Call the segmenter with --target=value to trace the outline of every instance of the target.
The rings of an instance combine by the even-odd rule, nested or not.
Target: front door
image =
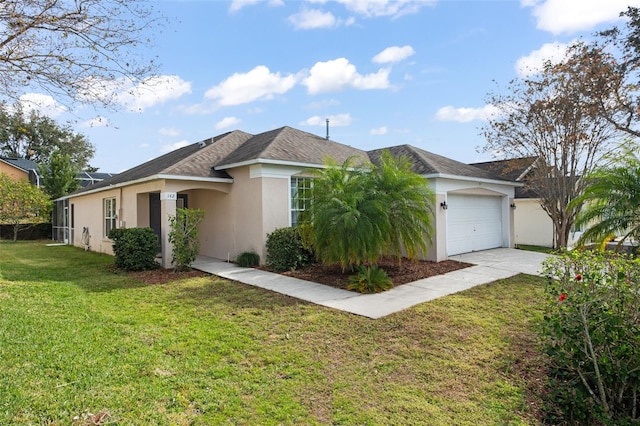
[[[149,193],[149,221],[150,227],[158,237],[159,247],[157,252],[161,252],[161,232],[162,226],[160,193]],[[187,208],[187,194],[177,194],[177,208]]]

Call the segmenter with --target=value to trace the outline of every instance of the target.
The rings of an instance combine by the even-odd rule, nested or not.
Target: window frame
[[[103,198],[103,232],[104,238],[108,238],[109,230],[117,228],[117,212],[116,197]]]
[[[299,221],[299,216],[301,212],[306,211],[312,201],[311,196],[311,191],[313,187],[313,178],[302,176],[290,176],[290,193],[289,191],[290,212],[289,216],[290,222],[290,226],[294,227],[298,225]],[[299,197],[301,193],[303,197]]]

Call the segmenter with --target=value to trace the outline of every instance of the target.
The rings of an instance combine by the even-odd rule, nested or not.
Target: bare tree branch
[[[0,89],[10,99],[18,99],[20,95],[29,90],[44,91],[63,103],[97,103],[107,106],[114,100],[101,89],[107,84],[111,87],[118,82],[138,82],[153,74],[157,67],[154,60],[146,56],[148,50],[141,47],[150,44],[151,31],[163,22],[145,0],[2,0],[0,4]],[[93,86],[102,83],[102,87]]]

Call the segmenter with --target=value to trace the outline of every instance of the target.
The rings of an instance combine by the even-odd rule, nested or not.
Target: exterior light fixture
[[[446,202],[447,201],[444,201],[440,203],[440,205],[443,210],[447,210],[448,206]]]
[[[515,203],[511,203],[510,206],[511,208],[515,210],[516,209],[516,205]]]

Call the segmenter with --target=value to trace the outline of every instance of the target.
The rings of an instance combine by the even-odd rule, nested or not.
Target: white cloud
[[[382,126],[382,127],[372,129],[368,132],[372,135],[384,135],[388,133],[388,129],[386,126]]]
[[[221,120],[215,124],[215,128],[216,130],[220,130],[233,127],[237,125],[242,121],[236,117],[226,117]]]
[[[225,106],[237,105],[247,103],[261,99],[271,99],[277,94],[283,94],[293,88],[296,82],[296,77],[290,74],[286,76],[281,76],[280,73],[271,73],[268,67],[261,65],[256,67],[247,73],[236,73],[229,77],[218,85],[211,88],[205,93],[205,97],[212,99],[217,99],[219,104]]]
[[[28,93],[20,96],[19,101],[24,112],[28,114],[33,111],[39,114],[53,118],[57,117],[67,111],[67,108],[57,102],[52,96],[38,93]]]
[[[238,12],[238,11],[246,6],[251,6],[263,2],[263,0],[232,0],[232,1],[229,7],[229,12],[232,13]],[[269,0],[267,3],[271,6],[283,6],[285,1],[281,0]]]
[[[603,23],[610,23],[619,19],[619,13],[626,10],[628,6],[640,6],[640,0],[533,0],[521,0],[521,6],[526,7],[533,7],[532,12],[537,21],[537,28],[546,31],[556,34],[591,30],[597,25]]]
[[[105,127],[109,126],[109,122],[108,118],[101,116],[97,116],[93,118],[82,123],[81,122],[81,127],[92,128]]]
[[[520,58],[516,61],[515,68],[518,75],[523,78],[533,75],[543,70],[545,63],[549,61],[554,64],[562,62],[566,57],[567,50],[570,44],[560,43],[554,42],[556,43],[545,43],[540,49],[533,51],[528,55]]]
[[[122,106],[131,112],[137,111],[141,112],[153,106],[164,103],[169,100],[176,99],[187,93],[191,93],[191,83],[183,80],[178,76],[174,75],[162,75],[147,78],[138,84],[133,85],[123,80],[111,81],[107,80],[89,79],[85,80],[84,98],[88,99],[91,97],[103,100],[107,102],[114,102]]]
[[[337,2],[342,4],[349,10],[360,15],[367,17],[374,17],[391,16],[394,18],[409,14],[417,13],[422,8],[426,6],[431,6],[435,4],[435,0],[337,0]]]
[[[340,58],[324,62],[317,62],[311,69],[308,77],[304,79],[303,83],[307,88],[309,94],[315,94],[329,92],[337,92],[347,88],[353,88],[361,90],[376,89],[385,89],[390,87],[388,78],[390,70],[384,68],[375,73],[364,75],[358,73],[355,66],[349,62],[346,58]]]
[[[138,85],[120,93],[116,97],[119,103],[127,107],[128,111],[143,111],[158,104],[162,104],[169,100],[176,99],[185,94],[191,93],[191,83],[183,80],[178,76],[172,75],[160,75],[162,76],[151,77],[146,79]]]
[[[325,12],[315,9],[303,9],[302,11],[296,14],[289,16],[288,21],[292,24],[295,29],[303,29],[334,28],[339,22],[331,12]]]
[[[469,122],[475,120],[486,120],[500,113],[500,109],[493,105],[490,104],[480,108],[456,108],[452,106],[446,106],[439,109],[436,113],[436,119],[442,121]]]
[[[190,145],[192,142],[186,140],[182,140],[177,142],[170,144],[163,145],[160,149],[162,153],[165,153],[170,152],[183,147]]]
[[[326,126],[326,119],[329,119],[329,125],[332,126],[339,127],[348,126],[352,123],[352,119],[350,113],[342,113],[344,114],[332,115],[326,117],[318,116],[313,116],[304,121],[300,122],[300,125],[311,126]]]
[[[158,131],[159,134],[165,136],[170,136],[174,137],[179,135],[180,133],[177,129],[173,128],[160,128]]]
[[[392,63],[399,62],[411,56],[416,53],[410,45],[406,45],[402,47],[397,46],[389,47],[384,50],[373,57],[372,61],[376,63]]]

